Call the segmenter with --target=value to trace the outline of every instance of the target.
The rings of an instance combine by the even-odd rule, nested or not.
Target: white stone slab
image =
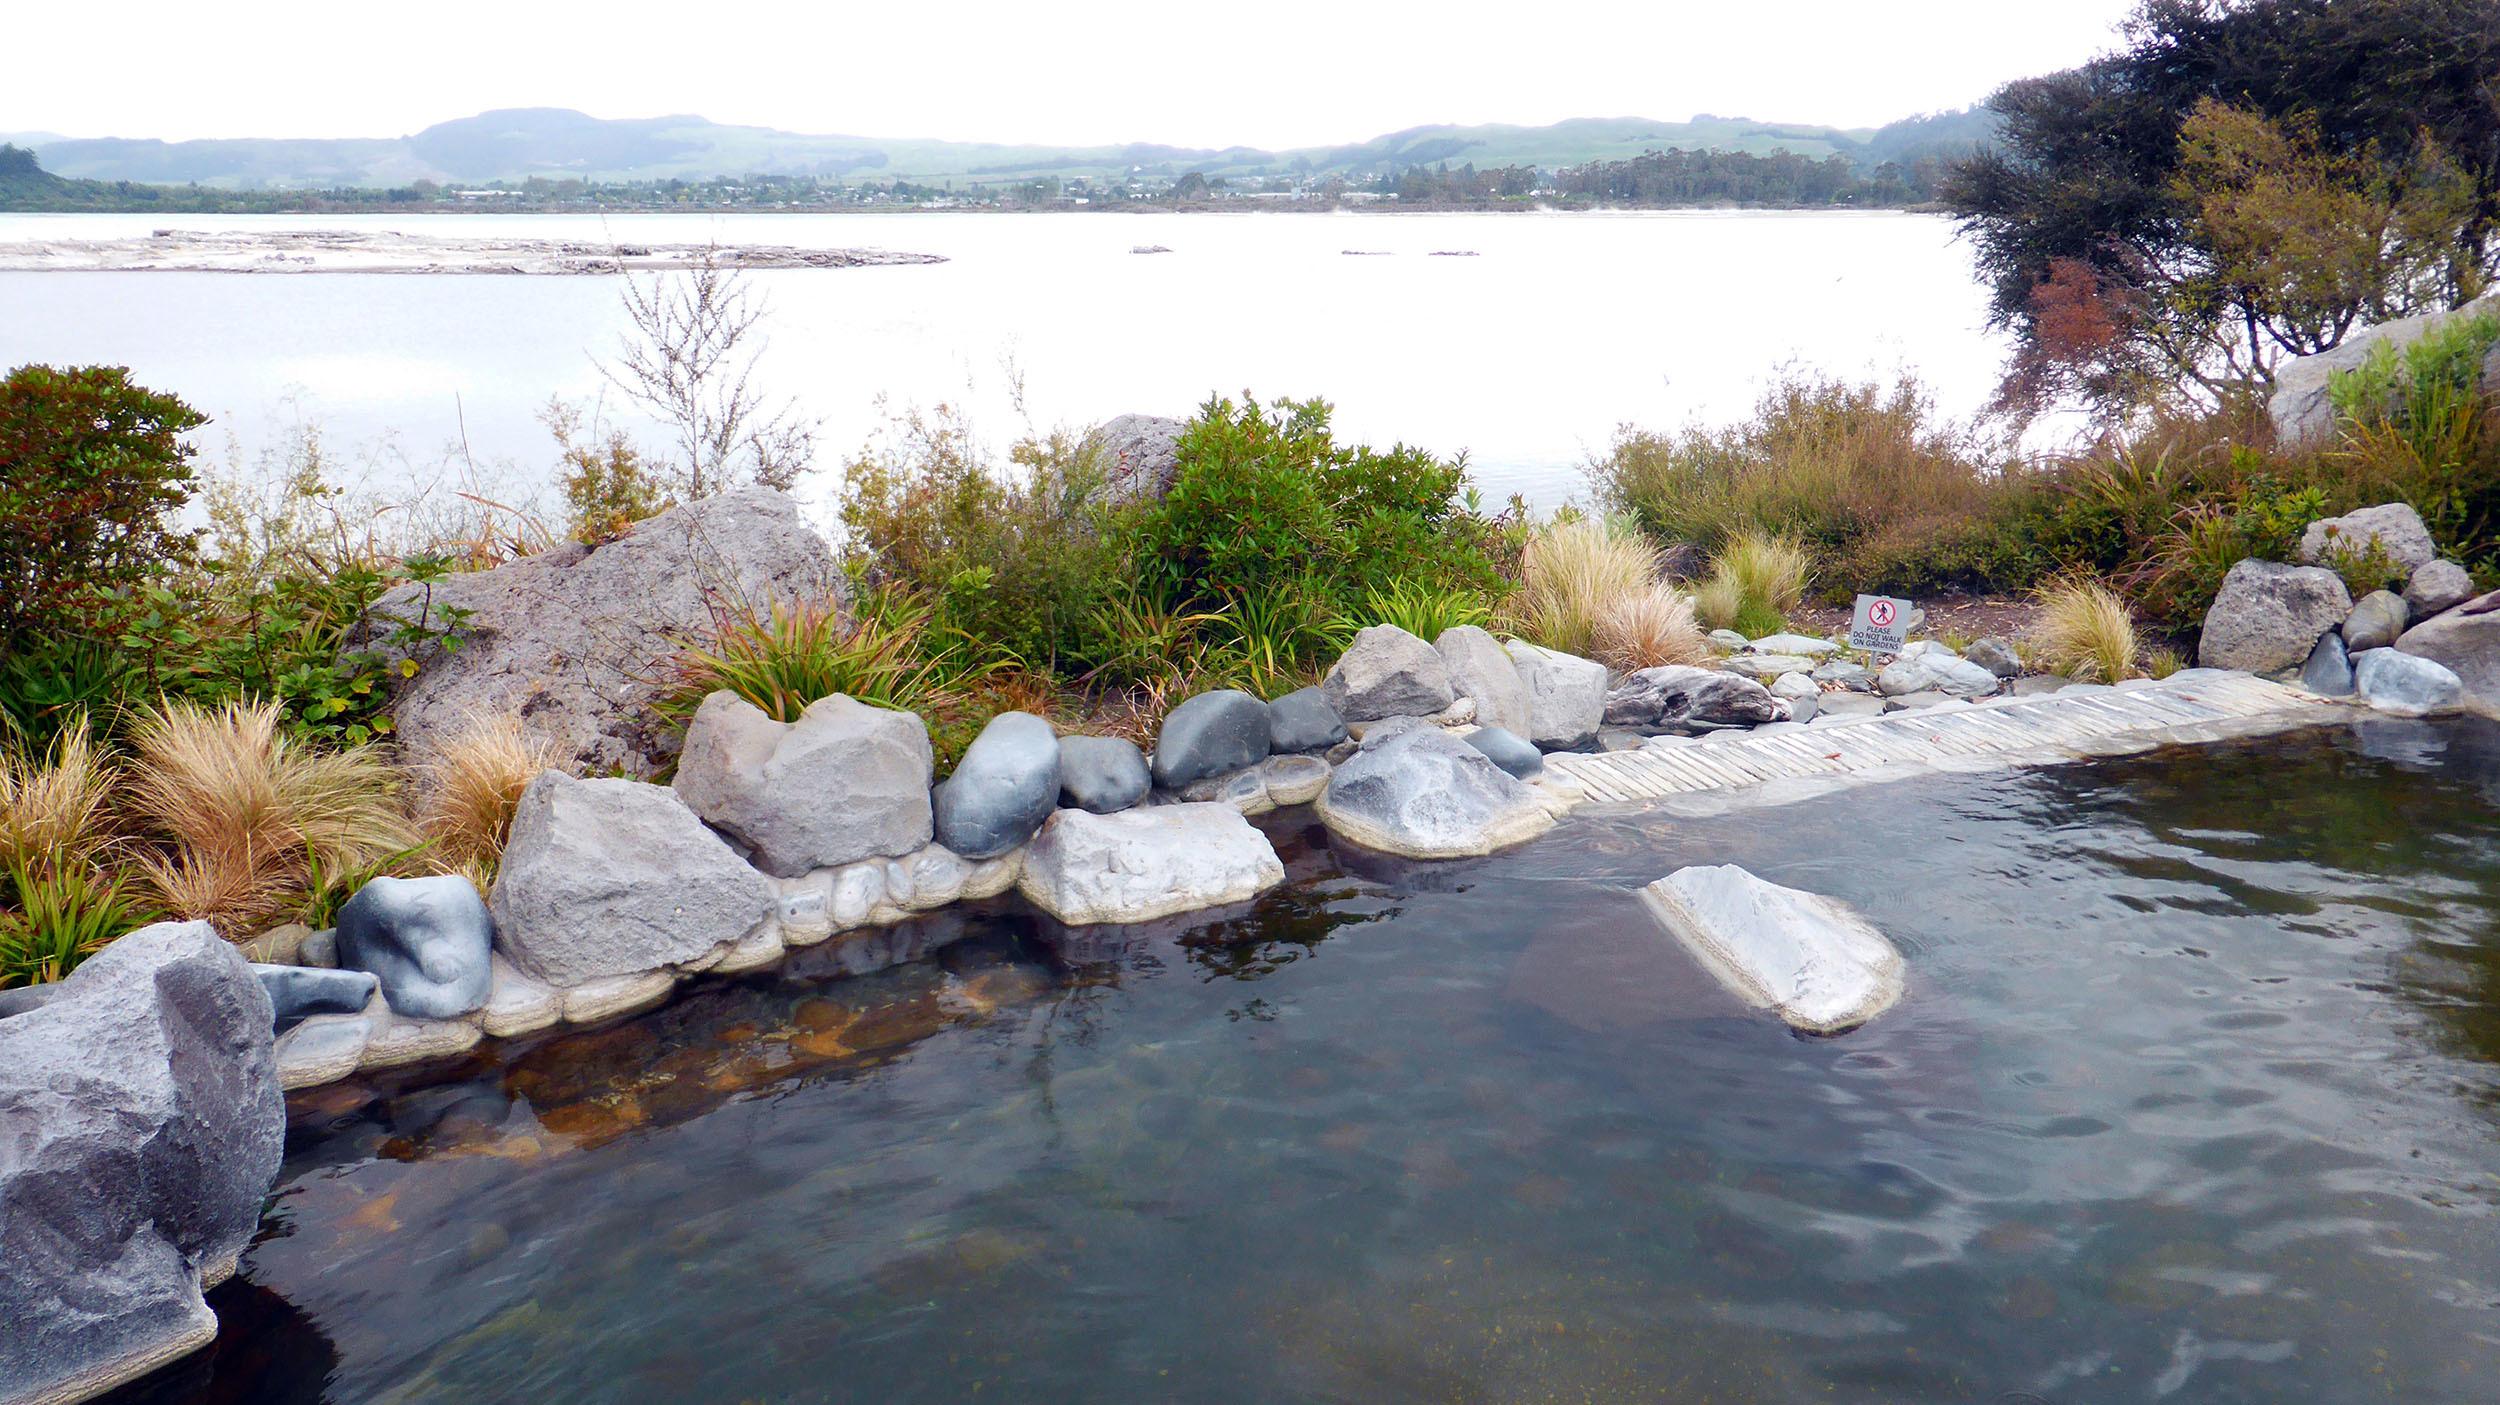
[[[1905,964],[1898,950],[1856,911],[1833,899],[1769,883],[1734,865],[1684,868],[1642,889],[1642,899],[1655,916],[1724,986],[1751,1005],[1772,1010],[1794,1028],[1815,1034],[1837,1034],[1862,1025],[1894,1004],[1904,991]]]

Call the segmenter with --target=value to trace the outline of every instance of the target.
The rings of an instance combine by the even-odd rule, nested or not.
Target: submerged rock
[[[935,840],[961,857],[978,860],[998,856],[1027,841],[1056,808],[1061,788],[1059,740],[1049,722],[1034,714],[1010,711],[994,717],[970,745],[952,775],[932,795]]]
[[[1383,624],[1362,629],[1326,676],[1322,685],[1332,706],[1348,723],[1398,716],[1434,716],[1450,706],[1456,697],[1448,667],[1441,654],[1420,638],[1396,626]]]
[[[1320,817],[1333,833],[1366,847],[1402,857],[1440,859],[1485,855],[1542,834],[1554,821],[1535,793],[1476,749],[1436,728],[1407,731],[1357,754],[1336,770],[1318,802]]]
[[[777,901],[768,881],[714,833],[666,787],[619,779],[579,780],[551,771],[531,781],[518,806],[491,899],[499,950],[524,974],[563,987],[696,961],[721,945],[747,938],[767,919]]]
[[[1017,888],[1029,901],[1068,925],[1140,922],[1248,899],[1284,881],[1284,869],[1268,839],[1233,808],[1222,804],[1167,804],[1102,816],[1080,810],[1060,810],[1040,829],[1026,853]]]
[[[2322,635],[2341,626],[2353,606],[2343,580],[2323,567],[2299,567],[2249,559],[2233,565],[2205,619],[2197,659],[2201,666],[2268,675],[2279,674],[2303,666]]]
[[[688,729],[672,786],[692,810],[743,846],[759,869],[784,878],[873,857],[908,853],[929,842],[933,831],[930,795],[932,749],[925,724],[912,713],[876,707],[838,693],[813,702],[794,723],[780,723],[733,693],[718,690],[704,699]]]
[[[385,875],[370,880],[338,910],[335,941],[340,968],[373,973],[385,1000],[395,1012],[416,1019],[450,1019],[466,1015],[484,1006],[491,986],[490,956],[496,924],[469,878],[457,874],[405,879]]]
[[[1157,735],[1152,768],[1155,783],[1175,791],[1201,780],[1253,766],[1270,754],[1276,723],[1271,707],[1245,692],[1225,688],[1189,698],[1167,714]]]
[[[389,636],[402,622],[441,626],[446,609],[469,611],[456,652],[429,645],[412,659],[423,667],[394,698],[395,739],[413,761],[427,760],[480,716],[517,716],[529,737],[551,743],[571,770],[650,773],[674,754],[674,733],[646,725],[647,707],[684,639],[709,637],[717,605],[728,599],[760,613],[776,604],[842,606],[845,582],[825,541],[806,525],[793,498],[770,489],[750,488],[697,499],[637,524],[621,539],[596,547],[568,543],[485,570],[399,586],[376,601],[354,646],[399,655]]]
[[[1103,815],[1131,808],[1144,799],[1153,785],[1145,755],[1125,738],[1071,735],[1059,738],[1061,805]]]
[[[1640,895],[1654,916],[1723,985],[1751,1006],[1770,1009],[1796,1030],[1834,1035],[1860,1026],[1892,1006],[1904,991],[1905,964],[1898,950],[1857,912],[1834,899],[1772,884],[1734,865],[1684,868],[1643,888]]]
[[[1664,729],[1707,729],[1754,726],[1780,719],[1782,712],[1779,702],[1760,681],[1717,670],[1678,665],[1664,665],[1634,672],[1606,698],[1604,719],[1609,726]]]
[[[2373,709],[2401,716],[2422,716],[2456,707],[2462,702],[2465,688],[2458,675],[2440,663],[2385,647],[2358,654],[2354,661],[2355,688]]]
[[[1530,728],[1525,737],[1544,751],[1572,751],[1591,746],[1604,722],[1607,699],[1608,671],[1601,663],[1515,640],[1506,646],[1521,675],[1529,696]]]
[[[1460,700],[1474,700],[1476,722],[1523,735],[1533,726],[1528,692],[1515,661],[1491,633],[1477,626],[1458,626],[1444,631],[1433,645],[1446,663],[1453,688]]]
[[[1270,751],[1277,754],[1325,751],[1347,740],[1348,727],[1319,686],[1311,686],[1292,692],[1267,704],[1270,727]]]
[[[75,1401],[98,1395],[210,1343],[218,1327],[202,1291],[230,1275],[256,1230],[284,1148],[285,1109],[276,1074],[270,1000],[240,953],[205,923],[166,923],[129,933],[84,962],[43,1006],[0,1021],[0,1396],[12,1401]]]

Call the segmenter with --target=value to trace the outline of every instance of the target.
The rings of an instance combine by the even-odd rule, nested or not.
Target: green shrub
[[[1713,629],[1732,629],[1753,638],[1784,630],[1788,614],[1796,608],[1810,579],[1812,563],[1805,549],[1795,542],[1748,529],[1731,536],[1713,559],[1709,574],[1694,591],[1695,612],[1701,624]]]
[[[191,452],[180,437],[206,420],[180,400],[132,385],[127,369],[97,366],[66,370],[27,364],[0,378],[0,649],[11,648],[23,634],[88,628],[113,591],[130,588],[170,563],[188,559],[195,537],[175,524],[174,515],[188,499],[193,479]]]
[[[706,696],[718,690],[729,690],[780,722],[793,722],[814,701],[839,693],[873,705],[927,715],[963,699],[972,683],[992,668],[971,664],[964,648],[929,644],[929,608],[895,596],[870,594],[848,621],[834,606],[773,607],[766,617],[727,613],[716,620],[713,640],[679,654],[670,691],[654,708],[663,719],[682,729]]]
[[[10,902],[0,908],[0,988],[50,982],[65,978],[85,959],[115,939],[153,919],[124,875],[107,875],[81,862],[54,866],[11,865],[5,872]]]
[[[1354,630],[1374,624],[1392,624],[1426,641],[1436,640],[1446,630],[1461,626],[1482,626],[1490,620],[1493,609],[1482,594],[1464,589],[1438,588],[1422,582],[1400,581],[1366,591],[1360,608],[1343,622]]]

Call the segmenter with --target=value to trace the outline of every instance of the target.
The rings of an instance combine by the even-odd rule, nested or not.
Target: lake
[[[291,217],[0,215],[0,240],[137,237],[156,229],[365,228],[420,233],[887,248],[945,255],[945,265],[754,273],[773,310],[763,378],[823,420],[820,461],[838,465],[897,407],[960,403],[998,446],[1032,426],[1085,425],[1128,411],[1183,415],[1213,392],[1329,398],[1345,436],[1468,453],[1490,502],[1520,491],[1546,507],[1586,492],[1583,466],[1626,421],[1660,429],[1739,416],[1782,363],[1863,376],[1913,368],[1956,415],[1982,404],[2002,363],[1967,249],[1942,217],[1889,213],[1642,212],[1615,214],[949,214]],[[426,477],[459,449],[504,480],[545,481],[554,449],[534,416],[552,394],[587,401],[602,392],[593,357],[612,351],[625,324],[612,277],[272,274],[0,273],[0,364],[115,362],[213,415],[203,450],[246,463],[301,421],[320,424],[333,457],[370,464],[380,480]],[[806,490],[819,503],[833,491],[827,476]]]
[[[1515,852],[1453,865],[1404,865],[1334,841],[1305,808],[1263,816],[1289,881],[1246,908],[1128,929],[1061,929],[1009,898],[810,948],[767,972],[698,981],[649,1014],[295,1094],[285,1167],[239,1277],[212,1295],[224,1335],[113,1405],[942,1401],[1749,1402],[2489,1402],[2500,1361],[2500,808],[2500,725],[2372,721],[2044,771],[1922,778],[1696,822],[1595,806]],[[1903,1003],[1852,1035],[1811,1040],[1738,1005],[1647,917],[1636,888],[1677,866],[1728,862],[1859,906],[1908,957]]]

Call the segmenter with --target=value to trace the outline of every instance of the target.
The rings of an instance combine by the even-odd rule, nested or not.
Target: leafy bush
[[[109,876],[84,863],[37,866],[11,863],[1,874],[10,890],[11,904],[0,907],[0,988],[65,979],[82,961],[116,938],[152,919],[123,876]]]
[[[594,546],[614,540],[637,522],[652,517],[674,505],[658,470],[649,464],[628,435],[613,426],[585,428],[579,408],[552,398],[539,417],[557,442],[560,464],[558,483],[568,509],[567,533],[573,540]]]
[[[133,586],[167,564],[189,558],[194,536],[176,525],[172,516],[187,499],[193,479],[191,452],[180,437],[206,420],[182,401],[134,386],[124,368],[90,367],[65,370],[27,364],[0,378],[0,648],[11,648],[21,635],[86,627],[113,591]]]
[[[1392,624],[1427,641],[1436,640],[1445,630],[1461,626],[1482,626],[1491,618],[1492,607],[1480,593],[1463,589],[1437,588],[1421,582],[1398,581],[1366,592],[1359,610],[1345,622],[1354,629],[1376,624]]]
[[[772,608],[764,618],[726,613],[716,620],[712,642],[680,653],[670,694],[656,706],[662,716],[684,727],[707,695],[725,688],[781,722],[794,722],[811,703],[838,692],[876,706],[928,714],[964,698],[970,684],[991,667],[971,665],[960,648],[930,648],[924,643],[930,618],[927,608],[891,598],[869,597],[849,621],[833,604]]]

